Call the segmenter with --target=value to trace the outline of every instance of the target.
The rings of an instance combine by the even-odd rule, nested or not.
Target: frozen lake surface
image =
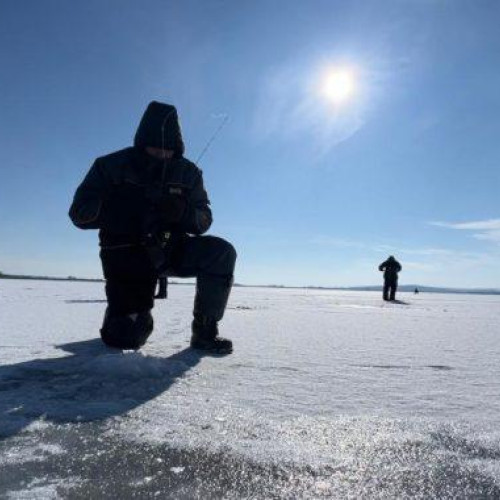
[[[87,283],[0,280],[0,498],[55,498],[142,497],[177,498],[483,498],[500,498],[500,297],[438,294],[400,295],[401,304],[384,303],[378,293],[256,288],[235,288],[220,332],[234,340],[235,352],[227,357],[203,357],[188,349],[193,286],[170,285],[168,301],[160,301],[154,309],[155,331],[142,352],[121,352],[106,349],[97,338],[105,305],[102,283]]]

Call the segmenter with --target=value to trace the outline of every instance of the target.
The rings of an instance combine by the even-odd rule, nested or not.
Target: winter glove
[[[114,186],[111,191],[107,194],[103,201],[101,212],[101,228],[105,229],[117,234],[126,234],[135,233],[140,231],[143,218],[147,206],[143,191],[135,185],[129,185],[125,184],[120,186]]]
[[[188,212],[188,199],[182,194],[171,194],[169,193],[162,198],[160,205],[161,221],[168,227],[173,225],[177,226],[183,223]]]

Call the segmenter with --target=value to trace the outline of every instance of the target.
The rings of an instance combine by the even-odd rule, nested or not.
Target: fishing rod
[[[201,159],[205,154],[213,143],[220,132],[229,120],[229,115],[225,114],[221,115],[218,116],[220,117],[224,116],[223,117],[223,119],[213,134],[209,139],[196,160],[195,163],[198,164]]]

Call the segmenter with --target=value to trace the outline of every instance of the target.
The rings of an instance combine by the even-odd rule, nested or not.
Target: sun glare
[[[355,80],[353,72],[348,69],[337,69],[335,70],[330,70],[324,78],[322,91],[325,97],[335,104],[341,104],[349,100],[352,96],[355,90]]]

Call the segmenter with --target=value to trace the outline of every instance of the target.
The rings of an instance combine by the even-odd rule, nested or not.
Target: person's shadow
[[[199,363],[204,354],[187,348],[165,358],[144,355],[138,352],[124,352],[107,348],[99,338],[56,346],[72,355],[58,358],[38,359],[11,365],[0,366],[0,439],[4,439],[20,432],[31,423],[39,418],[56,423],[70,423],[95,421],[121,415],[156,397],[165,391],[178,379]]]

